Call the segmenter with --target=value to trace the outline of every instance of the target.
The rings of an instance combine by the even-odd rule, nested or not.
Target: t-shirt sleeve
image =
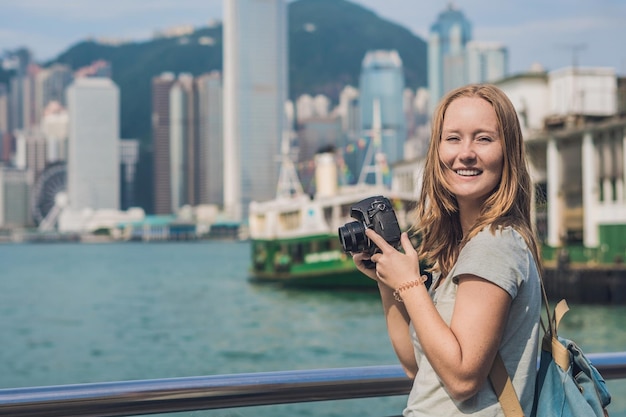
[[[528,276],[529,262],[529,250],[521,235],[509,227],[497,230],[493,234],[489,227],[480,232],[466,244],[460,253],[456,266],[453,271],[453,281],[458,284],[458,276],[466,274],[471,274],[492,282],[507,291],[513,299],[517,296],[518,289]]]

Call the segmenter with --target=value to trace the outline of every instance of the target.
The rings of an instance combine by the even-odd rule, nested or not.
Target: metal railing
[[[0,415],[19,417],[27,416],[66,417],[104,417],[137,415],[293,403],[402,395],[410,391],[411,383],[399,365],[378,366],[237,374],[148,380],[96,383],[42,387],[0,389]],[[626,352],[587,354],[606,380],[626,378]]]

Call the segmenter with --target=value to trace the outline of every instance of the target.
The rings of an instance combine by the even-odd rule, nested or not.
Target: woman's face
[[[444,115],[442,130],[442,135],[439,145],[439,158],[447,168],[445,172],[446,179],[450,187],[450,192],[454,194],[459,204],[482,204],[500,182],[503,168],[503,152],[502,139],[499,133],[497,117],[495,111],[489,102],[481,98],[475,97],[460,97],[450,103]]]

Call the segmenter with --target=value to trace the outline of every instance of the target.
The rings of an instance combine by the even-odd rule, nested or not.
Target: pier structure
[[[526,140],[534,173],[541,173],[534,179],[540,190],[546,190],[545,202],[537,201],[537,211],[545,213],[544,241],[547,246],[553,248],[569,247],[571,260],[604,263],[623,263],[626,256],[626,178],[624,170],[626,163],[626,118],[614,117],[599,121],[591,121],[584,116],[570,116],[563,122],[565,127],[555,130],[550,130],[531,136]],[[575,247],[582,248],[582,253],[576,253]]]
[[[581,68],[573,66],[549,72],[537,67],[527,73],[506,78],[496,83],[508,95],[516,109],[522,126],[532,179],[537,189],[533,213],[538,234],[544,246],[545,261],[556,261],[560,255],[562,261],[586,263],[623,263],[626,258],[626,167],[626,109],[624,105],[624,79],[620,79],[612,68]]]

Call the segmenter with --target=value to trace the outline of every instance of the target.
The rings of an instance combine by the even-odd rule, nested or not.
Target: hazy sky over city
[[[453,2],[465,15],[473,25],[473,39],[481,41],[501,42],[509,48],[510,72],[515,73],[525,71],[536,61],[549,70],[571,65],[575,59],[580,66],[611,66],[620,74],[626,75],[626,49],[623,44],[626,39],[626,0],[527,0],[523,2],[510,0],[458,0]],[[181,25],[206,26],[211,19],[222,19],[222,0],[0,0],[0,52],[24,45],[33,51],[36,60],[41,62],[52,58],[77,42],[88,37],[123,38],[134,40],[147,40],[155,30]],[[427,0],[353,0],[388,20],[400,24],[426,40],[430,26],[450,1]]]

